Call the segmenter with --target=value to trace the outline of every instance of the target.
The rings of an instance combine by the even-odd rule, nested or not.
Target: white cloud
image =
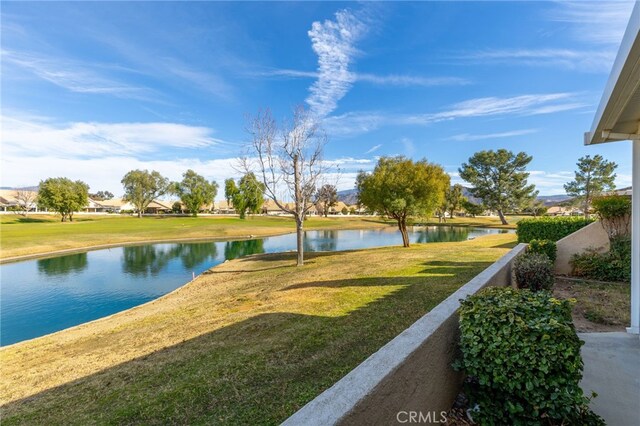
[[[489,139],[504,138],[519,136],[535,133],[539,130],[536,129],[525,129],[521,130],[518,130],[486,134],[467,134],[469,133],[455,135],[447,139],[449,140],[460,141],[472,141]]]
[[[134,156],[161,151],[168,148],[193,149],[228,143],[212,137],[213,132],[210,128],[163,122],[141,123],[114,123],[78,122],[65,125],[56,125],[51,122],[36,120],[30,118],[1,116],[3,157],[20,155],[41,156],[53,155],[57,157],[76,158],[91,158],[115,155],[130,155]]]
[[[364,153],[366,154],[370,154],[376,151],[382,147],[382,144],[378,144],[372,147]]]
[[[132,86],[102,74],[86,64],[75,61],[66,61],[33,54],[21,53],[13,51],[2,50],[1,55],[4,62],[19,67],[48,82],[73,92],[91,94],[102,94],[142,100],[151,100],[155,94],[151,89],[140,87]]]
[[[615,57],[615,51],[611,50],[582,50],[564,49],[545,48],[541,49],[493,49],[485,50],[465,55],[457,58],[464,61],[478,63],[484,63],[488,62],[504,64],[517,64],[531,66],[547,66],[564,68],[572,70],[588,72],[608,72]]]
[[[556,3],[556,7],[549,13],[549,18],[553,21],[571,24],[571,33],[576,40],[597,44],[618,45],[621,41],[634,5],[635,1],[602,1],[598,2],[590,1],[564,1]]]
[[[383,75],[378,75],[367,73],[356,73],[350,73],[353,78],[353,82],[365,82],[377,85],[386,86],[423,87],[453,85],[466,85],[471,84],[471,80],[457,77],[430,77],[399,74]],[[272,69],[272,70],[250,73],[249,76],[268,77],[278,77],[295,79],[300,78],[319,78],[321,73],[313,71],[303,71],[288,69]]]
[[[335,137],[342,136],[350,136],[367,133],[383,126],[394,125],[428,125],[442,121],[466,118],[508,115],[539,115],[582,108],[589,105],[578,101],[576,93],[552,93],[548,94],[533,94],[502,98],[492,97],[476,98],[454,104],[440,112],[434,113],[410,114],[384,114],[380,112],[352,112],[337,116],[327,117],[324,121],[325,128],[329,134]]]
[[[311,94],[306,101],[310,106],[312,111],[320,117],[324,117],[336,109],[338,101],[346,95],[355,80],[355,76],[349,68],[357,51],[354,44],[363,36],[367,29],[364,23],[348,10],[342,10],[335,13],[335,21],[327,20],[323,22],[314,22],[308,34],[312,42],[312,47],[318,56],[318,80],[314,82],[310,89]]]
[[[223,184],[224,179],[231,177],[240,177],[234,166],[237,158],[218,159],[205,161],[195,158],[184,158],[172,160],[162,160],[148,161],[128,156],[111,155],[98,158],[83,159],[71,158],[63,158],[53,155],[34,156],[26,155],[2,156],[2,186],[16,186],[35,185],[40,181],[48,178],[61,176],[81,180],[89,184],[92,190],[108,190],[119,196],[123,193],[120,181],[127,172],[134,169],[143,169],[156,170],[173,181],[180,180],[187,169],[191,169],[211,180],[215,180],[219,185]]]

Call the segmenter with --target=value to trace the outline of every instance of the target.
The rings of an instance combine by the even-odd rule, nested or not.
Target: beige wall
[[[526,244],[519,245],[455,292],[444,301],[404,331],[335,384],[285,421],[283,425],[384,425],[408,423],[410,412],[420,412],[425,420],[429,416],[433,424],[438,424],[440,413],[450,409],[462,383],[462,374],[455,371],[450,367],[456,356],[459,333],[458,315],[459,301],[487,286],[511,286],[512,277],[511,266],[514,258],[526,249]]]
[[[574,254],[583,252],[589,249],[594,249],[598,251],[605,252],[609,250],[609,238],[600,221],[596,221],[562,239],[557,242],[557,256],[555,264],[555,274],[569,275],[572,269],[570,263],[571,258]]]

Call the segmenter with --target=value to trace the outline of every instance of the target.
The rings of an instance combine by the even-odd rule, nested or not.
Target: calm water
[[[251,254],[281,252],[295,249],[295,234],[253,240],[197,243],[152,244],[105,249],[45,259],[24,261],[0,266],[1,285],[0,290],[0,346],[40,336],[93,320],[136,306],[168,293],[191,280],[193,273],[198,274],[226,260]],[[336,251],[402,244],[398,230],[371,230],[306,231],[305,251]],[[449,227],[420,227],[409,233],[412,243],[461,241],[478,236],[508,231],[477,228]]]

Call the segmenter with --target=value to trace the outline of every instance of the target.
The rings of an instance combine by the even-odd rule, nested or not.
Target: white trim
[[[632,257],[631,296],[631,325],[627,330],[629,333],[640,334],[640,140],[637,140],[632,143],[632,217],[631,215],[632,222],[631,226],[632,234]]]

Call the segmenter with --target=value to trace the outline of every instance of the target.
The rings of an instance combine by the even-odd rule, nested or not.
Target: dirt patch
[[[625,283],[610,283],[569,280],[558,277],[554,287],[554,296],[564,299],[573,298],[577,300],[572,313],[577,332],[599,332],[624,331],[630,320],[630,285]]]

